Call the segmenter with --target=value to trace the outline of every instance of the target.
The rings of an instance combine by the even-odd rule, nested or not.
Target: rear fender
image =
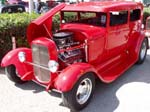
[[[148,42],[148,38],[144,36],[146,35],[142,34],[138,36],[140,37],[139,38],[137,42],[135,51],[137,55],[137,57],[138,57],[141,47],[142,43],[145,38],[147,39],[147,43]],[[147,48],[148,50],[149,47],[149,42]]]
[[[32,62],[32,60],[31,49],[25,48],[18,48],[16,49],[15,49],[7,53],[2,60],[1,65],[2,67],[6,67],[10,65],[14,65],[16,67],[17,71],[21,78],[21,80],[23,76],[24,78],[26,74],[31,74],[32,70],[33,72],[33,67],[30,65],[24,62],[20,62],[18,58],[18,54],[21,50],[21,52],[25,52],[26,56],[26,61],[28,62]],[[32,77],[30,76],[31,77],[27,76],[29,77],[22,80],[31,80]]]
[[[130,46],[131,45],[129,49],[130,54],[134,57],[135,60],[138,60],[138,58],[141,46],[144,39],[146,38],[148,42],[148,38],[146,37],[145,37],[144,33],[139,33],[134,35],[130,38],[134,38],[131,40]],[[146,47],[149,48],[149,46]]]
[[[71,90],[75,84],[79,79],[79,78],[85,74],[86,73],[90,72],[94,72],[96,75],[96,71],[90,64],[84,63],[77,63],[72,65],[71,65],[67,67],[67,68],[62,71],[56,79],[54,85],[57,90],[64,92]]]

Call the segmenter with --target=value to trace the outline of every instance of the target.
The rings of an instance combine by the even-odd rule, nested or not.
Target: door
[[[108,56],[109,58],[113,58],[121,54],[126,49],[126,45],[127,43],[129,30],[128,19],[128,11],[123,11],[117,12],[117,11],[115,12],[110,12],[110,20],[108,30],[107,43],[106,48],[108,51]]]

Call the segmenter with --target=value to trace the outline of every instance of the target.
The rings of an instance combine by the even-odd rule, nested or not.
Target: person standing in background
[[[37,0],[33,0],[34,2],[34,9],[36,13],[39,13],[39,9],[38,11],[39,7],[39,2],[41,1]]]

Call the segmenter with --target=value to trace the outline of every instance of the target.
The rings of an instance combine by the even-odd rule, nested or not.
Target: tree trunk
[[[33,0],[29,0],[29,13],[31,14],[34,10]]]

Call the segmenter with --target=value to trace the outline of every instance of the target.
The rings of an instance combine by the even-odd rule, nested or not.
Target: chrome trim
[[[36,81],[37,80],[31,80],[35,83],[38,84],[43,87],[46,88],[47,86]]]
[[[143,58],[144,60],[144,58],[146,54],[147,47],[145,41],[144,41],[142,45],[140,55],[142,60]]]
[[[84,46],[85,50],[85,57],[87,63],[88,61],[88,43],[86,38],[85,43],[85,48]]]
[[[51,71],[49,69],[43,66],[33,63],[29,62],[24,62],[26,63],[37,67],[42,68],[46,70]]]
[[[47,88],[47,86],[36,81],[37,80],[31,80],[35,83],[38,84],[42,87]],[[62,91],[56,90],[58,89],[52,88],[54,89],[49,89],[48,92],[54,91],[55,92],[62,94]]]

